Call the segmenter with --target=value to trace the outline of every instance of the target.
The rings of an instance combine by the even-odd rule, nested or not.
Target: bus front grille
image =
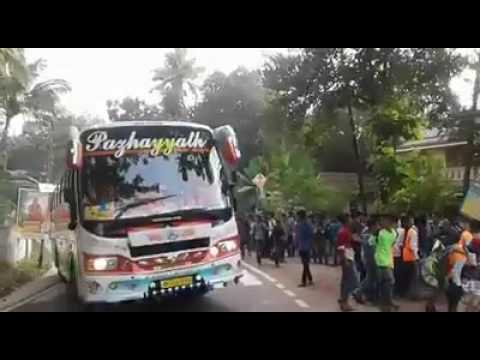
[[[148,245],[136,247],[130,247],[130,251],[132,258],[141,257],[161,254],[195,249],[202,248],[208,248],[210,244],[210,238],[197,238],[199,239],[186,240],[166,243],[162,244]]]

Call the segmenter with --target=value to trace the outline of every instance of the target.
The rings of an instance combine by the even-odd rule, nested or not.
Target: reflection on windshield
[[[110,220],[116,218],[127,218],[152,215],[192,208],[222,208],[226,206],[226,197],[222,192],[220,176],[220,162],[215,148],[211,146],[210,151],[201,153],[190,153],[186,152],[167,155],[154,156],[148,153],[132,154],[117,158],[113,156],[86,156],[82,173],[84,216],[85,220]],[[158,199],[158,201],[147,201],[150,199]]]

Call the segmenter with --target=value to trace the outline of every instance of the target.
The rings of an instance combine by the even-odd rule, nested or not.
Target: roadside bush
[[[8,174],[0,170],[0,225],[3,225],[5,221],[8,216],[16,206],[15,202],[16,198],[16,190],[14,185],[10,181]]]
[[[24,284],[31,281],[40,276],[48,269],[44,268],[37,268],[37,262],[33,260],[26,260],[18,263],[16,267],[13,267],[9,265],[4,263],[0,263],[0,298],[7,295]]]

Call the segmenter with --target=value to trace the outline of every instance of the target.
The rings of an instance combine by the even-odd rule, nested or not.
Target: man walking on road
[[[307,221],[305,209],[298,212],[298,222],[296,226],[296,232],[295,230],[296,239],[299,249],[299,253],[303,264],[302,281],[299,287],[307,287],[307,280],[309,285],[313,285],[313,280],[310,269],[310,255],[312,250],[313,244],[313,239],[314,233],[311,224]]]
[[[245,252],[247,251],[248,256],[250,257],[250,237],[248,221],[243,215],[239,215],[237,219],[237,224],[240,238],[240,242],[241,256],[243,260],[245,257]]]
[[[329,255],[330,256],[333,257],[333,266],[337,266],[338,263],[337,246],[336,242],[338,233],[341,227],[341,225],[337,218],[332,218],[328,223],[326,227],[326,235],[328,242],[328,254],[327,259]]]
[[[342,226],[337,236],[337,246],[340,257],[340,261],[342,268],[342,272],[340,288],[340,296],[339,303],[341,310],[345,312],[355,310],[349,303],[350,296],[353,295],[358,286],[358,277],[354,261],[354,255],[352,233],[350,227],[350,218],[347,214],[339,217],[340,222]]]
[[[282,260],[282,254],[284,251],[284,241],[285,235],[284,228],[282,224],[280,216],[278,216],[272,231],[273,247],[273,253],[272,253],[276,267],[279,267],[279,265]]]
[[[375,248],[377,241],[379,229],[379,224],[377,218],[373,217],[367,221],[367,228],[364,232],[362,237],[365,239],[362,244],[363,246],[363,252],[365,261],[366,275],[365,279],[360,283],[360,294],[366,297],[367,300],[374,303],[378,300],[377,269],[375,261]]]
[[[394,221],[392,216],[385,216],[382,229],[379,233],[375,250],[375,261],[377,266],[380,295],[381,310],[385,312],[389,312],[392,310],[398,310],[398,306],[393,303],[393,287],[394,283],[393,268],[394,267],[393,260],[393,248],[397,238],[397,234],[394,227]]]
[[[365,225],[365,217],[361,212],[356,212],[353,217],[353,219],[351,227],[353,242],[354,257],[354,261],[356,268],[361,280],[363,281],[366,275],[365,267],[364,266],[362,256],[362,240],[361,238],[366,226]]]
[[[288,257],[294,257],[295,255],[295,246],[294,235],[295,221],[294,217],[292,213],[290,213],[287,220],[287,226],[286,224],[287,230],[287,249]]]
[[[258,265],[261,265],[261,259],[266,245],[266,241],[267,231],[266,226],[259,215],[257,215],[256,220],[253,224],[251,231],[253,239],[255,243],[255,247]]]

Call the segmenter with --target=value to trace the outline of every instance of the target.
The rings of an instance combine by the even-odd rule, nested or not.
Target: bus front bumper
[[[114,303],[147,299],[153,296],[160,295],[160,290],[154,286],[165,280],[173,279],[192,276],[195,279],[201,279],[203,286],[196,282],[193,286],[168,289],[163,290],[161,294],[169,295],[176,294],[181,295],[185,292],[199,291],[203,291],[226,286],[231,283],[238,283],[239,279],[243,276],[243,271],[241,267],[241,258],[239,254],[227,258],[200,265],[182,269],[174,270],[167,270],[145,274],[117,275],[107,275],[95,276],[87,275],[80,278],[78,283],[80,300],[85,303]]]

